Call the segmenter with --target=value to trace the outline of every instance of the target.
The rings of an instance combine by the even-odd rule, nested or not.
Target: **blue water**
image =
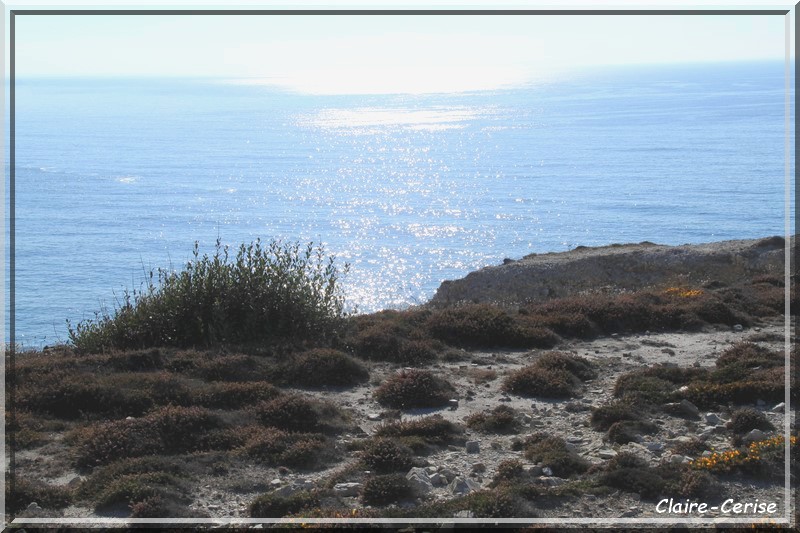
[[[344,285],[348,303],[362,312],[426,302],[441,282],[509,257],[619,242],[691,243],[784,234],[784,74],[782,62],[740,64],[597,69],[514,90],[449,95],[307,96],[223,80],[16,80],[16,340],[32,347],[67,340],[65,319],[76,322],[113,305],[124,288],[138,288],[146,269],[184,265],[197,239],[203,252],[211,250],[217,237],[231,246],[257,237],[320,242],[351,268]]]

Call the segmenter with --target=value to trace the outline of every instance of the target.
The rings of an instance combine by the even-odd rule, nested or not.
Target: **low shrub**
[[[283,393],[277,388],[266,382],[257,381],[253,382],[235,382],[231,383],[225,382],[209,383],[191,392],[192,403],[208,408],[231,409],[237,409],[277,398]]]
[[[182,347],[269,342],[283,339],[331,337],[342,324],[344,303],[339,284],[340,273],[332,258],[326,258],[323,246],[289,244],[273,241],[263,248],[259,239],[247,246],[242,243],[234,258],[229,258],[227,246],[222,246],[218,239],[213,255],[200,255],[198,242],[194,248],[194,260],[188,262],[181,273],[164,270],[152,271],[144,289],[124,292],[122,304],[112,314],[98,314],[94,320],[81,321],[75,328],[68,324],[70,341],[81,351],[99,352],[113,348],[123,349],[168,346]]]
[[[622,421],[637,421],[641,419],[641,413],[633,408],[629,402],[621,401],[614,401],[593,409],[590,419],[590,424],[592,428],[598,431],[606,431],[615,423]]]
[[[384,505],[398,501],[403,499],[410,498],[412,494],[409,482],[403,474],[387,474],[370,477],[366,481],[363,487],[361,497],[363,503],[369,505]]]
[[[584,473],[589,467],[589,463],[574,452],[569,450],[565,441],[560,438],[542,433],[538,433],[527,437],[524,444],[524,457],[533,462],[542,462],[546,467],[550,467],[555,475],[561,477],[569,477],[575,474]]]
[[[404,409],[423,407],[438,407],[446,405],[450,399],[454,397],[455,390],[450,383],[428,371],[412,369],[394,374],[384,381],[375,391],[373,395],[380,404],[391,408]]]
[[[471,304],[434,311],[429,318],[426,325],[432,336],[449,344],[457,346],[484,348],[500,347],[539,348],[550,348],[558,342],[557,336],[551,330],[533,325],[529,322],[517,320],[499,307],[487,304]]]
[[[76,461],[78,466],[88,467],[105,464],[122,458],[158,454],[182,453],[208,448],[208,443],[204,440],[210,431],[221,426],[221,422],[215,415],[199,407],[187,407],[167,406],[158,409],[140,418],[107,422],[77,428],[71,437],[76,441]]]
[[[750,369],[758,367],[763,368],[781,366],[785,365],[784,355],[753,343],[749,342],[740,342],[723,351],[716,361],[716,365],[718,369],[734,365],[740,365],[744,368]]]
[[[466,424],[469,428],[486,433],[516,433],[520,428],[521,424],[516,418],[516,411],[511,407],[504,405],[500,405],[488,412],[483,412],[471,414],[466,420]]]
[[[375,430],[375,436],[397,439],[401,443],[409,445],[408,439],[412,438],[412,443],[417,440],[421,441],[424,445],[440,446],[463,440],[463,428],[457,424],[445,419],[440,415],[432,415],[413,420],[400,421],[382,424]],[[417,453],[421,453],[425,449],[409,446]]]
[[[270,426],[289,431],[310,432],[319,431],[335,433],[345,428],[348,419],[346,415],[333,404],[295,394],[284,394],[258,404],[253,408],[254,415],[266,426]]]
[[[754,429],[765,430],[774,430],[775,428],[773,424],[769,422],[764,413],[752,408],[743,408],[735,410],[731,413],[730,428],[734,433],[739,435],[744,434]]]
[[[574,375],[582,381],[586,381],[596,378],[597,374],[592,365],[588,360],[582,357],[562,352],[546,352],[539,357],[535,363],[538,367],[556,371],[561,370],[566,371]]]
[[[647,433],[652,433],[656,431],[658,426],[650,422],[641,420],[633,421],[626,420],[613,423],[609,428],[607,435],[609,440],[614,443],[622,445],[631,442],[635,442],[639,440],[640,435]]]
[[[498,464],[496,474],[493,480],[493,484],[497,485],[504,482],[520,479],[525,473],[522,462],[517,459],[505,459]]]
[[[301,353],[290,357],[288,361],[280,365],[274,376],[281,383],[285,384],[316,387],[325,385],[338,386],[351,386],[368,381],[369,373],[361,363],[344,353],[336,350],[320,348]]]
[[[10,514],[15,514],[25,509],[31,502],[35,502],[41,507],[47,509],[61,509],[73,503],[70,491],[62,487],[53,486],[42,482],[25,479],[9,472],[6,476],[5,493],[5,501],[6,511]]]
[[[399,471],[406,471],[413,466],[413,458],[411,449],[397,442],[393,439],[386,437],[378,437],[370,440],[362,451],[361,460],[368,470],[384,473]]]
[[[268,380],[269,374],[256,358],[248,355],[189,351],[183,351],[177,353],[174,357],[170,358],[165,365],[168,370],[209,381],[257,381]]]
[[[513,372],[507,376],[502,385],[504,391],[530,397],[553,398],[564,398],[574,396],[576,392],[577,380],[572,374],[563,370],[552,370],[540,368],[534,364],[522,368]]]
[[[250,457],[257,459],[268,466],[286,466],[304,469],[313,469],[324,465],[335,458],[335,451],[333,445],[323,435],[316,433],[300,433],[290,432],[269,428],[250,427],[241,429],[243,436],[243,443],[241,447],[241,452]]]
[[[307,491],[301,491],[294,494],[287,496],[271,493],[262,494],[252,501],[249,507],[249,513],[252,518],[280,518],[290,514],[297,513],[318,506],[320,502],[319,498],[315,493]]]
[[[613,391],[614,397],[625,399],[632,402],[648,405],[657,405],[674,399],[674,391],[679,387],[690,382],[706,378],[708,374],[707,369],[695,368],[684,368],[662,365],[657,365],[653,367],[640,369],[623,375],[618,378]]]
[[[722,384],[703,382],[689,384],[686,389],[680,393],[680,397],[687,399],[700,408],[714,408],[720,405],[724,406],[730,403],[737,404],[743,404],[752,403],[754,398],[761,399],[768,402],[779,402],[784,400],[785,389],[783,382],[749,380]]]
[[[480,490],[466,495],[460,503],[466,509],[470,510],[475,518],[516,518],[520,516],[522,507],[521,502],[507,491],[503,490]]]

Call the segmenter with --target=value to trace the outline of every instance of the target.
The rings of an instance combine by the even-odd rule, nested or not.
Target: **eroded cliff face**
[[[753,240],[736,240],[694,245],[671,246],[649,243],[614,245],[599,247],[580,247],[567,252],[529,255],[517,261],[507,261],[503,265],[487,267],[469,274],[462,279],[443,282],[430,302],[431,306],[444,306],[467,302],[489,302],[504,305],[515,305],[588,292],[626,291],[652,287],[675,286],[700,286],[714,282],[727,284],[761,275],[772,275],[780,277],[784,276],[785,240],[781,236]],[[793,259],[795,255],[796,240],[793,236],[790,245]]]

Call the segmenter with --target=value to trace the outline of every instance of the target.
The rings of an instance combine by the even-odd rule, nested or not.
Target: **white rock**
[[[618,454],[613,450],[605,449],[597,451],[597,456],[601,458],[602,459],[610,459],[616,456]]]
[[[349,482],[351,483],[339,483],[335,485],[333,489],[335,494],[339,496],[349,497],[352,496],[357,496],[363,486],[361,483]]]
[[[544,474],[544,476],[553,476],[553,470],[549,467],[543,467],[541,470],[542,474]]]
[[[739,332],[743,331],[743,326],[740,324],[736,324],[732,327],[735,332]]]
[[[381,415],[377,413],[369,413],[367,416],[368,420],[373,421],[377,421],[381,419]]]
[[[567,482],[565,479],[557,477],[549,476],[540,476],[538,479],[539,482],[546,484],[550,486],[557,486],[562,485]]]
[[[767,438],[767,435],[762,431],[758,429],[753,429],[743,437],[743,442],[748,443],[764,440]]]
[[[675,454],[677,455],[672,455],[670,458],[670,462],[674,464],[679,464],[683,463],[686,458],[684,456]]]
[[[406,475],[406,479],[407,479],[415,496],[420,497],[425,496],[433,490],[433,485],[426,471],[422,468],[414,467]]]
[[[775,412],[784,412],[785,410],[785,404],[783,401],[772,408],[771,410]]]
[[[458,476],[447,487],[450,493],[455,495],[458,494],[467,494],[473,491],[480,489],[481,485],[471,479]]]

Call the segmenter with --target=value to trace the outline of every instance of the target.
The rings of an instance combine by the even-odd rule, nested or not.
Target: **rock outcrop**
[[[590,292],[624,291],[669,286],[699,286],[711,283],[731,283],[759,275],[784,276],[785,239],[780,236],[754,240],[733,240],[705,244],[674,246],[659,245],[648,242],[597,247],[580,247],[567,252],[528,255],[518,261],[506,261],[501,265],[487,267],[471,273],[462,279],[443,282],[430,302],[431,306],[443,306],[461,303],[495,303],[503,305],[517,305]],[[791,253],[795,253],[796,239],[792,236]]]

